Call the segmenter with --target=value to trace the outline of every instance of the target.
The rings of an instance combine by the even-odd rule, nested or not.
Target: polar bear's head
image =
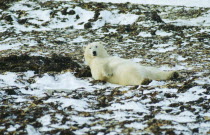
[[[84,48],[84,54],[85,60],[89,66],[91,60],[97,57],[105,57],[109,56],[107,52],[104,48],[101,42],[94,42],[89,44],[85,47]]]

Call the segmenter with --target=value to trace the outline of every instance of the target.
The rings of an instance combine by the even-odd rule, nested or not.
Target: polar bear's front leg
[[[107,81],[107,79],[113,76],[113,74],[110,69],[104,68],[92,68],[91,71],[92,77],[96,80]]]
[[[111,69],[106,67],[107,68],[103,68],[102,73],[103,78],[104,76],[104,80],[106,80],[111,77],[113,76],[113,71],[112,73]]]
[[[105,71],[102,72],[104,73],[102,73],[104,77],[108,78],[113,76],[113,73],[109,72],[109,73]]]

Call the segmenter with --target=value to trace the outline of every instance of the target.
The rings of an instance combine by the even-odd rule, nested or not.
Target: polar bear
[[[151,82],[150,80],[166,80],[178,77],[178,72],[174,71],[162,71],[156,68],[152,67],[143,66],[130,60],[121,58],[114,56],[110,56],[104,48],[104,47],[101,42],[93,42],[84,47],[84,55],[85,61],[90,68],[91,70],[92,77],[96,80],[106,81],[111,83],[123,85],[142,85]]]

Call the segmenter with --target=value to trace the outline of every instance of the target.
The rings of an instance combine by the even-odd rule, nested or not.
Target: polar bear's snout
[[[93,51],[93,56],[97,56],[97,52],[95,51]]]

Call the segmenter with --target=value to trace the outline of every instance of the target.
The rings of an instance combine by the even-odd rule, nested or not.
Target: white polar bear
[[[113,56],[110,56],[104,48],[101,42],[95,42],[88,45],[84,48],[84,56],[86,63],[90,66],[92,77],[96,80],[106,81],[111,83],[123,85],[138,85],[145,84],[150,82],[150,80],[166,80],[178,77],[178,72],[174,71],[162,71],[156,68],[143,66],[139,64],[126,59],[121,58]]]

